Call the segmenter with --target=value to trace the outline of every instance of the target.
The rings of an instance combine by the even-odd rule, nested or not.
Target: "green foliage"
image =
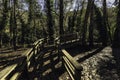
[[[45,11],[41,12],[41,7],[37,0],[23,0],[23,2],[20,0],[16,0],[15,2],[16,8],[15,10],[16,14],[15,13],[16,22],[17,22],[15,26],[16,28],[16,39],[17,39],[16,43],[19,44],[28,44],[32,43],[36,40],[43,37],[51,36],[55,37],[59,35],[60,27],[59,28],[60,22],[59,23],[60,18],[60,9],[59,11],[60,5],[56,5],[58,6],[58,9],[54,9],[54,0],[50,0],[50,5],[45,5]],[[82,37],[83,30],[86,28],[81,26],[84,24],[87,25],[86,30],[86,37],[87,41],[89,37],[89,32],[88,32],[90,21],[89,15],[87,23],[84,23],[86,10],[86,5],[87,3],[80,5],[80,9],[78,9],[77,14],[75,19],[73,19],[74,13],[74,11],[66,10],[68,3],[72,4],[72,2],[68,1],[68,2],[63,0],[64,4],[64,11],[63,18],[60,19],[63,19],[63,27],[64,33],[79,32],[79,36]],[[14,24],[13,7],[13,3],[11,3],[11,7],[8,8],[8,4],[7,6],[5,2],[3,5],[0,5],[1,6],[0,11],[0,31],[2,31],[3,35],[2,34],[3,46],[5,43],[9,44],[13,39],[13,30]],[[106,36],[101,32],[99,31],[103,28],[100,27],[103,26],[102,19],[103,13],[101,10],[101,8],[96,8],[96,15],[94,12],[94,20],[95,18],[94,24],[94,28],[93,33],[94,41],[100,41],[101,37],[100,35],[102,34],[103,35],[102,37]],[[108,10],[108,20],[110,28],[110,32],[113,38],[116,27],[116,18],[118,9],[115,7],[110,7],[112,8],[107,8]],[[29,7],[28,8],[28,10],[25,10],[25,6]],[[47,13],[47,8],[51,9],[50,10],[49,9]],[[81,11],[81,7],[83,7],[83,8]],[[6,0],[4,1],[9,1],[7,0]],[[46,1],[48,0],[44,0]],[[9,2],[8,3],[9,5]],[[24,5],[25,4],[27,5]]]

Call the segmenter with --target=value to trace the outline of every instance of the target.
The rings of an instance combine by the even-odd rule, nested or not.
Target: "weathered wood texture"
[[[77,62],[67,51],[63,49],[62,51],[62,55],[63,63],[68,73],[72,80],[81,80],[81,72],[83,68],[82,67],[80,64],[80,63]]]

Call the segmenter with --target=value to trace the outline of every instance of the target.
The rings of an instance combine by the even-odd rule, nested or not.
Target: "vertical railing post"
[[[24,61],[23,59],[23,63],[22,66],[24,64],[25,65],[24,68],[23,73],[23,77],[27,79],[28,80],[30,80],[28,69],[27,62],[27,58],[26,56]]]
[[[75,69],[75,80],[81,80],[81,73],[82,75],[81,71],[82,73],[81,69]]]
[[[36,45],[34,45],[33,48],[33,58],[32,56],[33,60],[32,58],[33,61],[32,61],[34,69],[35,69],[37,63],[36,60],[35,55],[36,49]]]

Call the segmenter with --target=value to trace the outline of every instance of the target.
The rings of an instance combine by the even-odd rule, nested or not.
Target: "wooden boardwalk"
[[[84,47],[79,45],[73,46],[73,45],[64,49],[63,49],[59,46],[57,46],[57,47],[53,45],[51,46],[43,46],[42,42],[39,42],[42,40],[38,40],[40,41],[35,42],[32,48],[28,49],[25,53],[23,56],[23,54],[20,56],[15,56],[14,55],[15,59],[11,60],[10,59],[11,63],[7,64],[8,65],[0,69],[0,80],[11,80],[15,79],[20,80],[80,80],[80,76],[81,78],[81,80],[119,80],[119,77],[116,68],[116,60],[115,62],[114,57],[112,54],[112,49],[109,47],[102,47],[98,46],[98,47],[91,48],[88,46],[84,46]],[[83,70],[81,69],[80,64],[83,68]],[[3,63],[3,61],[5,65],[4,59],[1,63]],[[68,47],[70,45],[69,43]],[[80,70],[80,71],[78,70],[79,68]],[[64,64],[65,66],[62,65]],[[58,50],[59,49],[61,50]]]

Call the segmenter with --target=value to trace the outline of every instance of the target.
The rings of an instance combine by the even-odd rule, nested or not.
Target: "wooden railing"
[[[26,58],[27,57],[23,56],[18,59],[22,60],[17,63],[13,64],[9,66],[8,66],[1,71],[0,72],[0,80],[16,80],[20,77],[21,73],[27,74],[26,75],[26,77],[28,77],[27,70],[27,65]]]
[[[39,53],[42,49],[44,45],[43,46],[44,42],[44,39],[41,39],[37,41],[32,45],[32,48],[28,49],[21,57],[19,62],[9,66],[5,68],[1,71],[0,70],[0,74],[3,74],[1,75],[0,76],[0,80],[18,80],[22,73],[23,76],[24,74],[25,76],[27,79],[28,80],[29,80],[29,78],[28,71],[31,66],[35,65],[36,61],[36,55],[39,54]]]
[[[41,39],[37,40],[37,41],[33,43],[32,48],[28,49],[23,56],[26,56],[27,58],[27,66],[29,69],[31,65],[35,65],[36,61],[36,56],[40,51],[41,50],[43,49],[44,43],[44,39]]]
[[[65,48],[65,47],[70,47],[73,46],[74,44],[76,44],[76,43],[79,44],[80,43],[80,38],[78,37],[78,33],[72,33],[72,34],[64,34],[64,35],[62,35],[56,38],[55,40],[55,44],[60,47],[59,48]],[[72,43],[71,45],[68,45],[68,44]],[[62,45],[63,45],[63,46]],[[65,45],[65,46],[64,45]],[[64,47],[63,47],[64,46]]]
[[[82,67],[80,64],[80,63],[77,62],[67,51],[63,49],[61,52],[62,52],[62,61],[68,73],[72,80],[81,80],[81,72],[83,68]]]
[[[78,44],[79,44],[80,39],[79,38],[77,33],[72,33],[74,34],[66,34],[59,36],[61,37],[56,38],[55,42],[56,40],[56,45],[58,52],[58,56],[61,61],[61,57],[62,58],[62,62],[68,73],[72,80],[81,80],[81,73],[83,68],[82,67],[80,64],[80,63],[77,62],[64,48],[73,46],[75,44],[73,43]],[[71,45],[68,45],[69,44]]]
[[[0,76],[0,80],[18,80],[21,76],[22,75],[26,75],[24,76],[28,79],[26,80],[30,80],[29,77],[30,79],[28,72],[30,71],[28,70],[32,68],[30,67],[35,68],[36,68],[36,62],[37,58],[36,55],[38,55],[43,48],[44,46],[44,44],[46,40],[42,39],[41,39],[39,40],[38,40],[35,42],[34,43],[31,48],[30,48],[24,53],[20,59],[20,62],[17,63],[9,66],[5,68],[5,69],[0,72],[0,74],[3,74],[1,75]],[[62,59],[63,63],[65,66],[67,70],[67,71],[69,74],[72,80],[80,80],[82,68],[80,64],[75,60],[74,59],[67,51],[63,50],[62,51],[60,47],[59,49],[60,46],[57,47],[59,53],[61,50],[62,54]],[[70,36],[68,37],[68,41],[69,41],[73,40],[72,41],[76,38],[69,38]],[[63,40],[63,42],[67,43],[66,42],[66,41]]]

